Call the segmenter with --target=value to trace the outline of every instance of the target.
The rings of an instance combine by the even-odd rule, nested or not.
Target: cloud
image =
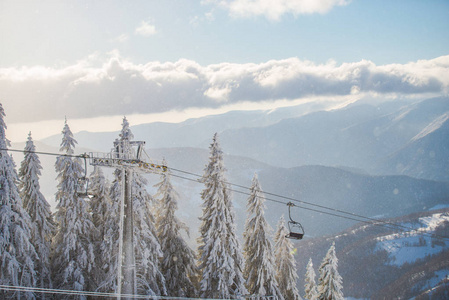
[[[271,20],[279,20],[284,15],[289,13],[295,15],[313,14],[317,13],[322,14],[326,13],[336,6],[341,6],[346,5],[351,1],[347,0],[232,0],[212,1],[214,0],[206,2],[215,4],[229,11],[230,14],[235,17],[241,17],[246,18],[254,16],[263,16]]]
[[[112,40],[113,42],[124,43],[127,41],[128,41],[129,37],[127,34],[122,34],[118,36]]]
[[[148,23],[148,22],[143,21],[139,24],[141,25],[135,29],[135,34],[147,37],[151,36],[157,33],[156,28],[154,25]]]
[[[62,68],[32,67],[10,68],[0,68],[0,100],[7,112],[8,122],[27,122],[67,118],[84,118],[104,116],[157,113],[195,108],[215,108],[246,103],[263,103],[280,100],[289,101],[315,96],[332,97],[348,96],[356,94],[397,95],[413,96],[420,95],[448,95],[449,89],[449,55],[429,60],[422,60],[405,64],[394,64],[378,66],[372,62],[364,60],[358,62],[338,64],[332,61],[325,64],[318,64],[293,58],[282,60],[273,60],[258,64],[239,64],[225,63],[203,66],[191,60],[180,60],[176,62],[149,62],[145,64],[136,64],[120,56],[118,52],[111,52],[108,57],[100,59],[98,55],[94,55],[74,65]]]

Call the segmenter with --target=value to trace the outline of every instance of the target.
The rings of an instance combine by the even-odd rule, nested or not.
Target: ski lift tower
[[[121,170],[122,179],[122,185],[120,209],[119,250],[118,262],[117,291],[119,300],[123,294],[126,300],[137,293],[135,256],[133,236],[133,218],[132,195],[132,180],[134,171],[160,174],[166,171],[168,167],[143,160],[142,155],[145,143],[144,141],[131,141],[126,138],[122,139],[116,139],[114,143],[114,147],[110,153],[90,153],[90,164],[94,166],[117,168]],[[133,149],[137,146],[136,151]]]

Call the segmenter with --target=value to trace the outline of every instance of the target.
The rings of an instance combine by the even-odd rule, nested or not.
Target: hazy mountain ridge
[[[390,168],[395,162],[389,160],[392,155],[407,146],[411,140],[431,124],[436,122],[443,114],[449,112],[449,97],[430,99],[416,103],[416,102],[395,106],[390,103],[384,103],[376,106],[356,103],[342,109],[330,111],[320,111],[296,118],[285,119],[273,125],[263,128],[253,128],[226,130],[221,134],[223,146],[229,153],[252,157],[270,164],[286,167],[315,164],[331,166],[343,166],[363,169],[371,173],[387,175],[392,174],[415,175],[419,172],[408,172],[409,168]],[[447,180],[447,172],[436,171],[429,166],[423,164],[420,178]],[[443,136],[449,134],[445,126],[441,126],[431,133],[436,134],[440,131]],[[441,147],[441,151],[448,156],[447,147]],[[430,172],[434,172],[431,177],[424,177]]]
[[[238,111],[231,111],[226,113],[190,119],[179,123],[157,122],[153,122],[150,120],[145,124],[131,126],[136,140],[142,140],[146,141],[146,146],[150,148],[193,147],[201,147],[206,148],[213,134],[228,129],[254,127],[262,127],[274,124],[286,118],[302,116],[308,113],[325,109],[332,105],[326,102],[321,101],[317,102],[308,102],[291,107],[287,107],[270,110]],[[92,148],[103,151],[109,151],[110,145],[114,139],[118,137],[119,131],[107,132],[91,132],[84,131],[75,133],[79,144],[89,144]],[[55,146],[60,144],[60,139],[59,134],[41,140],[46,144]]]
[[[396,224],[415,229],[403,232],[383,226],[362,224],[353,227],[333,237],[325,237],[296,243],[298,253],[297,260],[298,264],[299,286],[303,288],[305,269],[309,257],[312,257],[316,271],[326,250],[334,240],[336,244],[337,256],[339,260],[339,271],[343,278],[344,295],[358,298],[385,299],[397,298],[408,299],[425,294],[433,288],[432,295],[449,295],[444,293],[445,285],[447,281],[446,275],[449,270],[449,239],[440,239],[441,236],[449,237],[449,209],[445,208],[437,211],[423,212],[392,219],[384,219],[383,222]],[[414,256],[408,255],[409,260],[398,264],[396,259],[403,259],[404,253],[394,253],[398,249],[420,253]],[[385,243],[396,244],[396,247],[385,247]],[[429,224],[428,219],[433,220],[433,224]],[[439,236],[434,238],[433,234]]]
[[[449,160],[447,159],[449,151],[449,119],[439,118],[442,123],[428,132],[420,134],[417,138],[412,139],[408,144],[398,151],[392,154],[384,163],[383,168],[392,173],[397,172],[419,178],[424,178],[449,181]]]
[[[413,143],[422,143],[432,135],[439,135],[445,138],[449,133],[444,116],[449,114],[449,97],[442,97],[418,101],[397,100],[380,103],[360,100],[343,108],[327,111],[324,103],[305,103],[297,106],[266,111],[232,111],[224,114],[192,119],[179,123],[151,123],[131,126],[136,140],[145,140],[148,148],[193,147],[207,149],[210,140],[215,132],[219,133],[221,143],[225,153],[247,157],[272,165],[286,168],[304,165],[342,166],[363,170],[369,173],[381,175],[405,175],[434,180],[449,180],[449,172],[445,172],[445,167],[449,162],[439,157],[449,156],[448,149],[443,142],[431,141],[426,145],[418,145],[418,153],[433,153],[431,147],[438,146],[439,155],[433,157],[434,162],[430,161],[414,165],[410,159],[400,162],[396,156],[403,156],[402,151],[407,152]],[[118,132],[93,133],[81,132],[76,134],[79,144],[103,151],[109,151],[112,141],[118,136]],[[41,141],[52,146],[59,145],[59,136],[53,136]],[[441,167],[435,169],[435,164]]]

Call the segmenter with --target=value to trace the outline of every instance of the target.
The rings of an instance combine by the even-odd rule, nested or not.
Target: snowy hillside
[[[449,208],[421,213],[394,219],[385,219],[383,224],[395,224],[393,230],[391,225],[382,226],[376,225],[357,225],[335,236],[296,243],[297,251],[298,273],[300,277],[299,284],[303,286],[305,266],[310,256],[314,262],[318,264],[327,246],[335,240],[340,272],[344,283],[344,295],[356,298],[385,299],[409,299],[413,297],[417,299],[426,299],[427,294],[432,294],[437,299],[442,299],[449,296],[449,291],[446,287],[449,274]]]
[[[424,259],[428,256],[437,255],[444,251],[446,251],[449,244],[449,240],[443,239],[438,243],[432,235],[439,227],[444,226],[444,223],[449,223],[449,213],[435,213],[428,216],[419,218],[416,223],[409,224],[405,223],[399,224],[408,228],[413,228],[413,231],[395,233],[377,238],[378,242],[376,247],[375,252],[384,250],[389,253],[389,264],[395,265],[399,267],[407,263],[410,264],[420,259]],[[427,245],[431,245],[431,247],[426,247]]]

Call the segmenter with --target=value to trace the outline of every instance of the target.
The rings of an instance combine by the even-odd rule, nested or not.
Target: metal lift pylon
[[[119,251],[117,285],[117,299],[132,299],[131,295],[137,295],[136,271],[133,229],[132,184],[133,171],[161,174],[167,170],[166,166],[143,160],[142,155],[144,148],[145,142],[141,141],[130,141],[126,139],[116,139],[114,143],[114,147],[110,153],[89,153],[90,165],[95,166],[116,168],[121,170],[122,190],[120,208],[119,245]],[[137,146],[136,152],[132,147]]]

